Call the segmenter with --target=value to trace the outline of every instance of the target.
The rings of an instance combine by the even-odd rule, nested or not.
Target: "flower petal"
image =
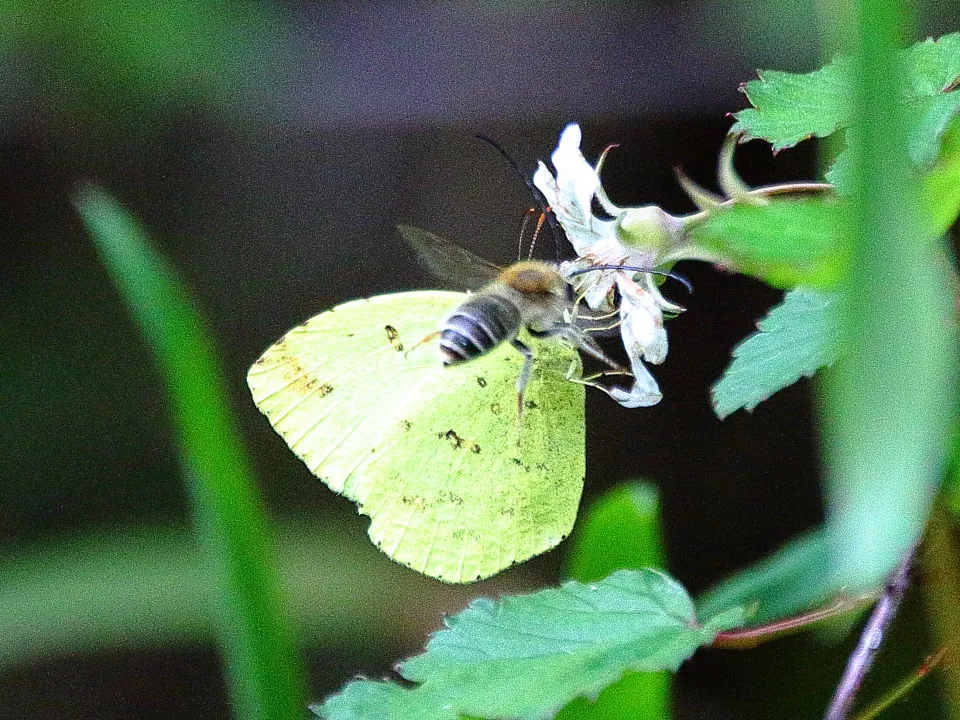
[[[600,179],[596,171],[586,160],[580,151],[581,131],[577,124],[571,123],[562,131],[556,150],[550,155],[557,174],[555,178],[541,161],[533,177],[534,184],[543,194],[578,254],[582,256],[591,254],[592,245],[605,238],[616,238],[616,221],[602,220],[594,217],[591,211],[592,198],[602,189]]]
[[[634,382],[629,391],[619,387],[614,387],[607,390],[608,395],[623,406],[628,408],[647,407],[658,404],[663,398],[656,381],[641,361],[637,360],[631,364],[634,377]]]
[[[665,360],[668,350],[667,334],[663,326],[663,315],[655,295],[645,290],[637,283],[625,278],[620,278],[617,283],[621,293],[620,311],[621,315],[621,330],[624,346],[633,366],[642,358],[651,363],[660,364]]]

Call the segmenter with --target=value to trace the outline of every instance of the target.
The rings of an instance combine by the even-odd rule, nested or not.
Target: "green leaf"
[[[218,584],[217,606],[221,644],[238,718],[287,720],[301,713],[304,704],[303,675],[281,602],[277,576],[272,563],[265,517],[250,466],[231,417],[225,387],[214,344],[186,290],[164,258],[156,252],[137,221],[101,189],[87,186],[78,193],[74,201],[120,293],[154,352],[169,397],[173,424],[177,433],[200,545]]]
[[[704,615],[712,615],[733,607],[748,606],[750,624],[762,624],[805,610],[826,600],[832,590],[828,584],[829,550],[824,532],[821,528],[793,540],[768,557],[724,580],[699,598],[697,602],[698,611]]]
[[[924,179],[923,190],[927,214],[933,225],[933,231],[937,234],[945,233],[960,214],[960,118],[956,118],[944,136],[938,161]]]
[[[836,282],[840,243],[844,225],[843,203],[835,198],[775,199],[764,205],[737,204],[715,210],[700,224],[692,228],[691,236],[696,243],[729,260],[733,269],[760,278],[777,287],[786,288],[801,284],[819,287],[830,287]]]
[[[802,377],[812,376],[818,369],[835,362],[839,351],[835,299],[833,295],[806,288],[799,288],[786,294],[783,301],[771,310],[759,324],[759,330],[738,345],[733,352],[734,358],[712,390],[712,403],[717,416],[722,419],[741,408],[751,410],[779,390],[792,384]]]
[[[803,74],[775,71],[758,71],[758,79],[745,83],[741,89],[753,106],[733,114],[736,121],[731,130],[731,134],[742,134],[744,140],[764,139],[771,143],[775,152],[791,147],[811,137],[826,137],[847,123],[846,94],[848,89],[849,59],[841,57],[833,63],[811,73]]]
[[[572,548],[568,561],[567,576],[581,582],[595,581],[621,569],[639,569],[647,567],[665,568],[665,554],[660,521],[660,507],[657,488],[653,484],[637,482],[622,485],[610,490],[593,503],[581,517],[577,531],[571,540]],[[557,716],[556,720],[614,720],[618,718],[633,717],[651,720],[670,718],[671,676],[667,671],[639,673],[630,672],[600,693],[595,702],[582,697],[568,704]]]
[[[584,697],[575,699],[556,715],[555,720],[620,720],[624,718],[642,718],[646,720],[667,720],[670,716],[672,675],[667,671],[641,673],[629,672],[618,681],[604,689],[597,697],[594,702]]]
[[[477,599],[463,612],[446,620],[447,628],[433,635],[424,654],[401,663],[398,670],[408,680],[422,684],[408,695],[381,688],[348,688],[325,701],[317,710],[328,718],[379,718],[383,715],[360,714],[370,696],[386,697],[399,708],[404,703],[421,704],[436,716],[441,710],[482,717],[507,718],[539,718],[550,715],[579,695],[594,696],[629,670],[647,671],[674,670],[700,646],[711,642],[716,633],[742,623],[742,611],[738,608],[699,624],[691,598],[677,582],[660,571],[649,569],[641,571],[622,570],[595,584],[569,582],[558,588],[494,601]],[[356,712],[352,715],[341,709],[347,704]]]
[[[404,662],[400,670],[406,679],[448,689],[446,694],[459,712],[492,717],[538,717],[554,712],[578,695],[594,695],[619,678],[627,670],[653,671],[676,668],[701,645],[711,642],[719,627],[698,624],[691,598],[677,582],[658,570],[621,571],[593,585],[567,582],[561,588],[542,591],[531,595],[505,598],[498,603],[483,599],[475,601],[463,613],[447,620],[448,628],[434,635],[424,654]]]
[[[216,643],[218,583],[189,528],[174,525],[138,525],[101,532],[76,534],[60,531],[50,539],[12,545],[3,553],[0,574],[0,670],[81,654],[116,653],[175,646]],[[321,513],[297,514],[296,519],[276,520],[276,558],[283,583],[282,592],[295,625],[296,638],[301,647],[329,645],[356,647],[381,641],[384,627],[396,619],[395,601],[381,590],[386,585],[412,606],[432,606],[452,601],[453,594],[438,595],[438,587],[418,581],[420,577],[393,563],[383,563],[376,550],[362,538],[345,534]],[[345,594],[366,599],[361,603],[344,603]]]
[[[951,450],[948,468],[941,491],[943,506],[956,517],[960,517],[960,418],[955,418],[952,429],[950,442]]]
[[[730,132],[743,134],[746,139],[768,139],[776,152],[812,137],[825,137],[850,126],[855,116],[848,101],[853,67],[851,58],[842,56],[822,69],[806,74],[762,71],[757,80],[746,83],[743,90],[754,107],[735,114],[736,122]],[[931,164],[937,157],[940,139],[950,120],[960,107],[960,93],[952,87],[960,75],[960,33],[952,33],[937,40],[929,39],[899,53],[898,59],[906,69],[907,75],[902,102],[908,128],[907,151],[914,163],[923,166]],[[846,174],[834,173],[831,178],[845,183]]]
[[[457,720],[458,714],[421,688],[413,689],[403,687],[396,683],[385,681],[357,680],[349,683],[337,694],[327,699],[323,704],[314,705],[309,708],[315,715],[328,720]]]
[[[660,505],[656,486],[649,483],[636,482],[618,486],[597,499],[582,516],[575,534],[570,542],[572,546],[567,563],[567,577],[581,582],[596,581],[620,569],[665,568],[666,564],[660,521]]]

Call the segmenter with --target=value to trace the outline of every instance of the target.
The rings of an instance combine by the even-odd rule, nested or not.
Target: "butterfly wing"
[[[291,330],[252,366],[247,378],[255,402],[289,446],[326,485],[356,502],[360,512],[371,517],[369,536],[389,557],[420,572],[448,582],[472,582],[554,547],[569,533],[575,519],[584,473],[584,389],[564,377],[576,353],[558,343],[529,341],[537,354],[522,416],[517,416],[515,383],[522,365],[520,353],[505,345],[471,362],[445,369],[431,343],[409,350],[436,327],[438,320],[467,297],[457,292],[422,291],[387,295],[345,303]]]
[[[419,260],[429,272],[452,288],[466,290],[477,290],[495,280],[502,269],[467,250],[430,232],[412,226],[398,225],[399,233],[415,251]]]

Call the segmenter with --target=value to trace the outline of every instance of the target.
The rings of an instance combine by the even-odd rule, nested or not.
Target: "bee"
[[[532,350],[517,337],[523,328],[534,337],[556,337],[610,366],[615,374],[629,373],[605,354],[598,344],[574,319],[575,306],[571,286],[556,264],[535,260],[523,260],[503,268],[488,262],[459,246],[421,229],[401,224],[398,229],[429,271],[441,280],[473,292],[470,296],[442,320],[439,331],[430,337],[438,337],[444,366],[456,365],[472,360],[507,342],[524,356],[524,363],[517,381],[518,405],[522,403],[523,392],[529,380],[534,358]]]

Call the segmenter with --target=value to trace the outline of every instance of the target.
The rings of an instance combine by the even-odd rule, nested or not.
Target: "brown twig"
[[[897,612],[909,581],[909,576],[915,553],[915,546],[908,553],[891,574],[878,601],[875,606],[863,631],[856,647],[849,658],[845,670],[832,700],[823,720],[846,720],[853,701],[864,677],[872,665],[885,637],[886,632]]]

